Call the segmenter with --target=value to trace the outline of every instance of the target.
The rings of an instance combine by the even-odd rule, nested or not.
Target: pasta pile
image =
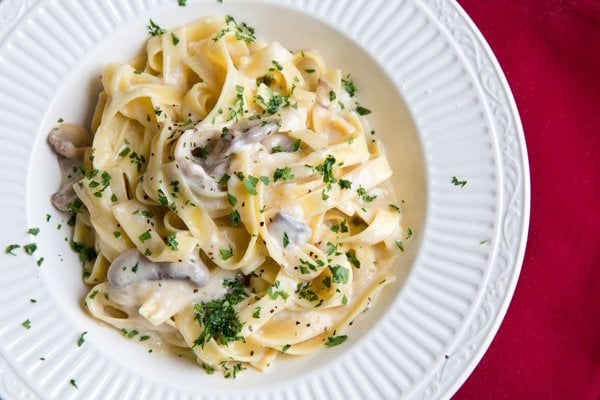
[[[153,340],[192,350],[199,363],[207,370],[222,370],[227,378],[248,366],[264,371],[279,354],[303,355],[345,341],[344,329],[370,305],[382,288],[395,280],[389,269],[400,252],[396,243],[402,236],[401,217],[389,179],[392,173],[379,141],[375,139],[363,115],[371,112],[357,102],[355,84],[339,70],[330,70],[316,51],[289,51],[278,43],[262,43],[256,39],[253,28],[228,16],[204,19],[167,32],[151,20],[145,54],[127,63],[109,64],[104,71],[102,90],[92,123],[93,141],[83,157],[82,175],[72,186],[78,198],[68,206],[76,215],[73,242],[84,261],[84,281],[93,286],[84,301],[93,316],[112,325],[132,340]]]

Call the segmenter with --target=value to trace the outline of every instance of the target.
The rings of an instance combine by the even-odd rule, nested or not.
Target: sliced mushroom
[[[283,211],[281,211],[273,217],[269,229],[270,233],[276,238],[280,239],[285,248],[289,245],[301,247],[305,245],[312,235],[312,230],[301,220]]]
[[[68,159],[77,159],[82,160],[84,155],[85,149],[92,145],[92,137],[87,131],[77,124],[69,123],[63,123],[49,132],[48,137],[48,141],[52,146],[56,153]]]
[[[231,136],[224,139],[229,140],[229,146],[225,148],[224,155],[227,156],[238,152],[250,145],[258,143],[276,132],[279,127],[279,123],[274,120],[259,121],[258,123],[249,123],[251,122],[246,120],[240,122],[230,128]]]
[[[78,198],[73,188],[73,184],[81,179],[83,176],[81,169],[80,170],[81,161],[74,159],[68,159],[58,155],[58,160],[61,173],[61,183],[58,191],[51,196],[51,201],[54,206],[61,211],[68,211],[69,206]]]
[[[205,191],[210,192],[220,191],[217,181],[224,175],[228,168],[229,162],[232,155],[243,150],[249,146],[257,143],[277,131],[279,125],[275,120],[263,121],[253,121],[243,120],[221,131],[213,128],[200,129],[196,128],[188,130],[180,137],[175,149],[175,159],[181,171],[187,179],[187,183],[193,190],[201,192]]]
[[[73,184],[83,177],[79,167],[86,151],[92,143],[92,136],[84,129],[77,124],[65,123],[51,130],[48,135],[48,141],[58,156],[58,160],[61,173],[61,182],[59,190],[51,196],[51,201],[54,206],[61,211],[68,211],[68,206],[76,200],[77,196],[73,188]]]
[[[186,262],[154,262],[148,259],[135,249],[131,249],[117,256],[111,264],[108,270],[108,281],[111,286],[116,289],[122,289],[132,285],[148,281],[171,280],[186,280],[190,281],[198,286],[203,286],[208,282],[209,272],[207,267],[196,257],[190,257]]]

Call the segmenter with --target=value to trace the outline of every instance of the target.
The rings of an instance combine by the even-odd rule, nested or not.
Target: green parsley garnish
[[[37,249],[37,245],[36,243],[33,243],[23,246],[24,251],[29,255],[32,255]]]
[[[85,340],[84,336],[89,332],[85,331],[79,336],[77,343],[77,346],[80,347],[84,344]]]
[[[185,6],[186,6],[186,4],[187,0],[178,0],[178,5],[182,7]]]
[[[456,186],[459,186],[464,187],[467,183],[467,181],[465,180],[460,180],[455,176],[453,176],[451,182],[453,184]]]
[[[288,293],[284,291],[279,289],[280,283],[279,281],[275,281],[272,286],[269,287],[267,291],[267,295],[273,300],[277,299],[280,295],[284,301],[285,300],[289,297]]]
[[[336,91],[330,91],[329,94],[329,99],[332,103],[335,99],[336,101],[337,96],[335,92]]]
[[[199,336],[194,342],[193,346],[199,345],[202,347],[212,339],[216,341],[220,344],[225,345],[232,341],[241,340],[242,338],[239,334],[242,328],[242,324],[239,319],[232,305],[238,304],[243,298],[247,297],[242,283],[234,279],[223,281],[223,286],[229,289],[224,299],[218,300],[213,300],[195,305],[194,309],[196,321],[204,328]]]
[[[355,250],[352,249],[345,253],[345,254],[348,260],[352,266],[358,269],[359,269],[361,265],[360,260],[356,257],[356,253]]]
[[[358,104],[355,110],[358,114],[362,116],[367,115],[371,113],[371,110],[368,109]]]
[[[342,78],[342,83],[344,86],[345,91],[352,97],[356,95],[357,90],[354,83],[351,79],[349,75],[348,75],[346,79]]]
[[[230,248],[226,249],[219,249],[219,253],[220,257],[223,261],[225,261],[233,256],[233,250]]]
[[[167,32],[166,31],[166,30],[162,28],[151,19],[149,21],[149,25],[147,26],[148,30],[148,33],[152,36],[159,36]]]
[[[229,193],[228,192],[227,196],[229,204],[233,207],[235,207],[237,203],[237,198]]]
[[[283,346],[281,352],[285,353],[291,346],[290,344],[287,344]]]
[[[326,346],[331,347],[341,344],[347,340],[348,336],[346,335],[341,335],[339,336],[331,336],[327,338],[327,342],[325,344]]]
[[[171,32],[171,36],[173,45],[177,45],[180,41],[180,39],[174,34],[176,33]]]
[[[290,241],[289,243],[289,238],[287,232],[284,232],[283,239],[283,247],[285,248],[289,245]]]
[[[342,266],[338,265],[337,265],[333,267],[329,267],[332,274],[332,278],[334,283],[341,283],[345,284],[348,282],[349,278],[349,273],[348,269]]]
[[[248,192],[252,195],[257,195],[256,186],[259,180],[259,179],[251,175],[249,175],[245,181],[244,179],[244,185]]]
[[[26,320],[21,324],[24,328],[29,329],[31,328],[31,321],[28,319]]]
[[[36,262],[37,266],[40,267],[44,261],[44,257],[39,258]]]
[[[374,199],[378,197],[376,195],[374,196],[368,195],[366,191],[363,187],[359,187],[357,190],[358,195],[361,197],[364,202],[370,202],[374,200]]]
[[[343,189],[350,189],[352,185],[352,182],[348,180],[342,179],[341,178],[338,182],[339,186]]]
[[[233,211],[233,212],[229,214],[229,219],[232,226],[233,227],[237,227],[241,222],[241,217],[238,211],[236,210]]]
[[[176,233],[174,232],[167,236],[167,244],[171,249],[175,251],[178,250],[178,242],[176,238]]]
[[[290,167],[287,167],[283,168],[276,168],[276,169],[273,175],[273,181],[275,182],[281,179],[282,180],[289,180],[294,179],[295,176]]]
[[[395,243],[398,248],[403,252],[404,251],[404,247],[402,241],[396,240]]]
[[[8,245],[5,250],[5,253],[8,254],[15,256],[17,255],[12,252],[12,251],[16,249],[21,247],[20,245],[16,244],[10,244],[12,245]]]
[[[257,306],[254,311],[253,314],[253,318],[257,318],[256,319],[260,318],[261,307],[259,306]]]
[[[36,227],[35,228],[31,228],[26,232],[29,234],[35,236],[40,232],[40,229]]]
[[[147,240],[151,239],[151,232],[152,231],[148,230],[138,236],[139,240],[143,242]]]
[[[163,189],[158,189],[158,201],[160,205],[167,206],[168,204],[168,200],[165,194],[162,190]]]
[[[78,387],[75,379],[71,379],[70,382],[71,385],[77,389],[79,389]]]
[[[217,183],[218,183],[218,185],[222,186],[226,185],[230,178],[230,175],[226,174],[224,174]]]

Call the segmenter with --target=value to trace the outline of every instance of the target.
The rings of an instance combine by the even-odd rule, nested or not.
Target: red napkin
[[[512,303],[495,339],[477,368],[456,395],[454,399],[559,399],[600,400],[600,51],[600,0],[458,0],[480,29],[498,58],[514,94],[523,124],[530,162],[532,195],[529,237],[523,268]]]

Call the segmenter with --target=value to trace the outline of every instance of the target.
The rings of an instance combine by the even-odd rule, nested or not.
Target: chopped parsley
[[[163,189],[158,189],[158,201],[160,205],[167,206],[169,202],[165,194],[162,190]]]
[[[237,198],[231,194],[229,193],[228,192],[227,196],[229,204],[233,207],[235,207],[237,203]]]
[[[338,265],[337,265],[333,267],[329,267],[332,274],[332,279],[334,283],[341,283],[345,284],[348,283],[349,277],[349,273],[348,269],[342,266]]]
[[[39,258],[36,262],[37,266],[40,267],[44,261],[44,257]]]
[[[297,151],[301,150],[302,141],[299,139],[298,139],[294,141],[292,145],[292,150],[293,152],[297,152]]]
[[[71,379],[70,382],[71,385],[77,389],[79,389],[75,379]]]
[[[362,187],[359,187],[359,189],[357,189],[357,194],[361,197],[364,202],[370,202],[374,200],[374,199],[378,197],[375,195],[372,196],[367,194],[366,190]]]
[[[166,30],[162,28],[151,19],[149,21],[149,25],[147,25],[148,33],[152,36],[159,36],[167,32],[166,31]]]
[[[32,255],[37,249],[37,245],[36,243],[33,243],[23,246],[24,251],[29,255]]]
[[[81,243],[73,241],[71,241],[71,245],[74,251],[75,251],[80,254],[79,255],[81,261],[85,262],[90,261],[96,258],[97,257],[97,253],[93,247],[88,247]]]
[[[117,231],[114,231],[113,234],[115,238],[117,238],[121,237],[121,232]]]
[[[324,163],[319,165],[314,169],[322,175],[323,175],[323,182],[328,183],[334,183],[338,180],[333,176],[333,167],[336,161],[335,157],[329,154],[324,161]]]
[[[286,167],[284,168],[276,168],[276,169],[273,175],[273,181],[275,182],[279,180],[289,180],[294,179],[295,176],[290,167]]]
[[[289,297],[288,293],[280,289],[279,290],[280,283],[279,281],[275,281],[272,286],[268,288],[267,293],[268,296],[273,300],[277,299],[280,295],[284,301],[285,300]]]
[[[352,249],[345,253],[345,254],[348,260],[352,266],[358,269],[359,269],[361,265],[360,260],[356,257],[356,253],[355,250]]]
[[[298,283],[297,288],[295,293],[297,293],[299,298],[304,299],[305,299],[312,302],[314,301],[318,301],[319,299],[315,292],[314,291],[310,289],[311,284],[310,282],[306,282],[304,283]]]
[[[404,250],[404,246],[402,242],[403,241],[397,240],[396,239],[395,243],[398,248],[403,252]]]
[[[251,175],[249,175],[245,181],[244,179],[244,185],[248,192],[252,195],[257,195],[257,193],[256,186],[259,180],[259,179]]]
[[[337,96],[335,92],[336,91],[330,91],[329,94],[329,99],[332,103],[335,99],[336,101]]]
[[[141,172],[141,167],[145,164],[146,160],[144,156],[142,155],[138,155],[138,153],[134,151],[130,154],[129,153],[130,162],[137,165],[136,166],[137,172]]]
[[[270,94],[269,100],[267,101],[260,95],[255,96],[255,102],[260,105],[264,107],[267,112],[271,115],[275,114],[282,108],[289,107],[290,105],[289,97],[282,94],[276,93],[269,89]]]
[[[234,279],[223,281],[223,286],[227,287],[229,290],[224,299],[217,300],[213,300],[194,305],[194,317],[199,324],[203,327],[203,330],[193,344],[194,347],[198,345],[202,347],[212,339],[222,345],[226,345],[230,342],[243,339],[239,334],[243,325],[240,321],[236,312],[232,306],[241,301],[247,295],[241,282]]]
[[[401,213],[401,209],[396,205],[392,204],[389,204],[389,208],[390,207],[399,213]]]
[[[193,149],[192,149],[191,153],[194,157],[198,157],[204,160],[205,159],[209,156],[210,152],[208,148],[200,146]]]
[[[327,338],[327,342],[324,344],[329,347],[333,347],[341,344],[347,340],[348,336],[346,335],[342,335],[338,336],[331,336]]]
[[[290,243],[289,238],[287,232],[284,232],[283,239],[283,247],[286,248],[289,244]]]
[[[465,180],[460,180],[455,176],[453,176],[451,182],[453,184],[456,186],[464,187],[467,183],[467,181]]]
[[[357,90],[354,83],[348,74],[347,78],[343,79],[342,78],[342,83],[346,92],[352,97],[354,97],[357,91]]]
[[[178,5],[182,7],[185,6],[186,6],[187,0],[178,0]]]
[[[176,233],[174,232],[167,236],[167,241],[166,239],[167,244],[171,249],[175,251],[178,250],[178,242],[176,238]]]
[[[31,228],[26,232],[29,234],[35,236],[40,232],[40,229],[36,227],[37,228]]]
[[[224,174],[217,183],[218,183],[218,185],[222,186],[226,185],[230,178],[230,175],[226,174]]]
[[[273,67],[280,71],[284,70],[283,69],[283,66],[276,60],[272,60]]]
[[[226,249],[219,249],[219,253],[220,257],[223,261],[225,261],[233,256],[233,250],[230,248]]]
[[[85,331],[79,336],[77,343],[77,346],[80,347],[84,344],[85,340],[84,336],[89,332]]]
[[[291,346],[290,344],[287,344],[283,346],[281,352],[285,353]]]
[[[5,253],[8,254],[15,256],[17,255],[12,252],[12,251],[21,247],[20,245],[16,244],[10,244],[12,245],[8,245],[5,250]]]
[[[152,231],[148,230],[138,236],[139,240],[143,242],[147,240],[151,239],[151,232]]]
[[[254,43],[256,40],[255,33],[255,29],[243,22],[239,23],[231,16],[227,15],[225,20],[227,27],[221,30],[212,40],[217,41],[231,31],[235,32],[235,36],[237,40],[244,41],[247,43]]]
[[[257,306],[254,311],[253,314],[253,318],[257,318],[256,319],[260,318],[261,307],[259,306]]]
[[[355,110],[358,114],[362,116],[367,115],[371,113],[371,110],[368,109],[358,104]]]
[[[409,239],[413,236],[413,232],[411,228],[409,228],[408,227],[407,232],[405,239],[407,240]]]
[[[28,318],[27,320],[23,321],[21,325],[25,328],[28,329],[32,328],[31,327],[31,322]]]
[[[180,40],[175,33],[171,32],[171,36],[173,45],[177,45],[180,41]]]
[[[235,210],[229,214],[229,219],[232,226],[233,227],[237,227],[241,222],[241,217],[238,211],[236,210]]]
[[[343,179],[339,179],[338,183],[341,188],[344,189],[350,189],[352,185],[352,182],[348,180]]]

